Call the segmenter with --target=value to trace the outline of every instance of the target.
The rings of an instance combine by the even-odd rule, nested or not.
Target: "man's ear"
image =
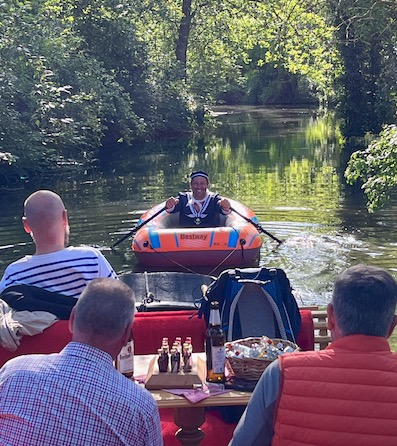
[[[24,215],[22,218],[22,222],[25,232],[29,234],[32,232],[27,220],[27,219]]]
[[[393,318],[392,322],[387,335],[387,338],[389,338],[393,332],[393,331],[397,324],[397,315],[394,315]]]
[[[330,302],[327,306],[327,322],[328,328],[329,330],[333,330],[335,327],[335,321],[334,308],[332,304]]]
[[[66,209],[64,209],[63,212],[63,220],[65,224],[68,224],[68,214]]]
[[[68,325],[70,333],[74,334],[73,333],[73,326],[75,314],[74,312],[74,308],[72,308],[69,320],[69,324]]]
[[[123,339],[123,346],[127,345],[128,341],[131,339],[132,335],[132,321],[126,328],[123,334],[122,341]]]

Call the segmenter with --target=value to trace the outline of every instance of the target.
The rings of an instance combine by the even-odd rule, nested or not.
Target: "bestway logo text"
[[[204,234],[180,234],[180,238],[183,239],[195,239],[206,240],[206,239],[208,236]]]

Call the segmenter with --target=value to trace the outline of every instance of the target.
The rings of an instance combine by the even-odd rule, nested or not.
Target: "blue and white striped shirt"
[[[13,285],[24,284],[36,286],[53,292],[57,292],[65,295],[78,298],[88,283],[95,278],[118,278],[113,269],[101,252],[94,248],[90,247],[69,247],[60,251],[52,253],[40,255],[28,255],[14,262],[7,267],[0,283],[0,293],[6,288]]]

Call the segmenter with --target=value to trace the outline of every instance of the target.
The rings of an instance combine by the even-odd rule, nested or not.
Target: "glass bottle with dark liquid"
[[[221,325],[219,306],[218,302],[214,301],[211,304],[209,323],[206,333],[206,347],[205,345],[206,356],[207,376],[206,381],[212,383],[222,383],[225,379],[225,349],[224,345],[225,341],[225,337]]]

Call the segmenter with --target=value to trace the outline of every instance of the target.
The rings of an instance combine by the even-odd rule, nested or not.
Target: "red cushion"
[[[300,332],[297,339],[297,343],[302,351],[314,350],[314,326],[312,314],[310,310],[304,310],[300,309],[301,321],[301,327]]]
[[[21,339],[21,343],[15,352],[11,352],[0,346],[0,366],[13,357],[26,354],[37,353],[41,353],[45,354],[59,352],[67,343],[71,341],[72,336],[68,327],[69,321],[65,320],[61,320],[44,330],[44,332],[33,336],[25,336]]]
[[[147,354],[156,353],[161,346],[162,338],[168,336],[170,345],[174,341],[176,337],[181,337],[183,342],[188,335],[192,338],[193,350],[196,352],[204,352],[204,339],[206,327],[204,318],[198,319],[196,310],[188,310],[184,311],[150,312],[136,313],[133,328],[135,350],[136,354]]]
[[[204,351],[205,320],[197,317],[194,310],[189,311],[153,312],[140,313],[136,314],[133,328],[136,354],[145,354],[156,353],[161,343],[163,336],[167,336],[171,343],[178,335],[184,340],[187,336],[191,336],[195,353]],[[32,353],[49,353],[58,352],[72,339],[68,327],[68,321],[61,320],[57,322],[40,334],[22,337],[21,344],[15,352],[11,352],[0,347],[0,366],[10,359],[15,356]],[[302,320],[301,329],[297,342],[302,350],[314,350],[314,334],[313,321],[310,310],[300,310]]]

